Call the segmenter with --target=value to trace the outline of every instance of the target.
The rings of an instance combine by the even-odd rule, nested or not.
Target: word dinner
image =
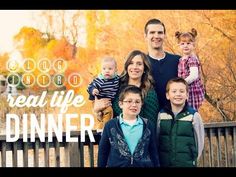
[[[66,142],[78,142],[78,138],[72,137],[70,132],[77,129],[79,127],[71,125],[71,120],[80,118],[80,126],[81,132],[80,141],[83,142],[85,141],[85,132],[87,131],[91,142],[95,141],[93,136],[92,129],[94,125],[94,117],[89,114],[81,114],[80,116],[77,114],[72,114],[66,113],[69,107],[72,106],[79,108],[85,104],[84,96],[75,94],[74,90],[68,90],[67,92],[63,91],[55,91],[51,97],[50,101],[46,99],[47,95],[47,91],[43,91],[41,95],[31,95],[27,97],[25,95],[21,95],[17,97],[14,97],[10,94],[8,94],[7,101],[10,107],[20,107],[18,108],[27,107],[41,108],[49,104],[53,108],[60,108],[59,114],[53,114],[49,113],[45,114],[40,114],[38,118],[35,114],[24,114],[21,116],[14,114],[10,113],[6,114],[6,141],[11,142],[17,141],[19,139],[20,129],[20,121],[22,121],[23,142],[26,142],[28,138],[28,130],[30,130],[30,138],[31,142],[35,142],[35,137],[36,131],[41,142],[45,142],[46,132],[48,137],[48,141],[51,142],[52,140],[53,134],[55,134],[59,142],[62,142],[63,132],[63,121],[65,124]],[[89,125],[85,124],[85,122],[89,122]],[[12,130],[15,134],[10,134]]]

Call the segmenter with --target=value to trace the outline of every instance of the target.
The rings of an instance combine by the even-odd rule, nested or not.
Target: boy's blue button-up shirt
[[[143,132],[143,123],[142,119],[138,116],[137,117],[137,121],[132,125],[129,124],[123,120],[123,115],[121,114],[119,118],[119,122],[124,135],[126,141],[128,145],[131,152],[131,154],[133,154],[136,146],[137,146],[139,140],[142,136]]]

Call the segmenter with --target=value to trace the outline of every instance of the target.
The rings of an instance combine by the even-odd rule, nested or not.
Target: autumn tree
[[[4,53],[0,55],[0,74],[2,74],[6,75],[7,71],[6,64],[9,58],[9,54],[8,53]]]
[[[117,58],[119,74],[123,69],[125,58],[131,50],[139,49],[147,53],[147,46],[144,37],[144,26],[147,21],[152,18],[157,18],[164,22],[166,29],[166,37],[164,45],[165,51],[181,55],[179,47],[174,36],[176,31],[188,31],[194,27],[198,32],[196,47],[196,53],[200,59],[202,76],[206,90],[206,99],[203,106],[199,110],[205,121],[235,120],[235,73],[236,69],[235,62],[236,16],[236,12],[231,10],[227,11],[223,10],[154,10],[108,10],[72,11],[60,10],[58,11],[50,10],[40,11],[41,15],[37,15],[37,20],[41,19],[38,29],[26,27],[20,31],[16,38],[17,47],[22,53],[24,57],[33,57],[37,58],[46,57],[53,59],[59,57],[65,58],[69,63],[66,75],[75,72],[82,73],[84,81],[80,89],[76,90],[86,95],[85,89],[87,85],[100,71],[100,60],[102,56],[107,55]],[[80,41],[85,41],[85,45],[80,45]]]
[[[236,109],[235,94],[236,94],[235,85],[236,83],[234,78],[235,72],[236,67],[233,61],[235,60],[235,47],[236,41],[235,34],[235,26],[236,22],[234,17],[232,16],[236,13],[231,11],[229,13],[225,13],[225,11],[196,11],[198,18],[201,18],[200,26],[202,30],[202,38],[205,43],[199,46],[198,55],[199,53],[202,63],[202,72],[204,81],[206,88],[206,93],[205,97],[208,103],[210,103],[221,116],[223,121],[229,121],[236,120],[235,113]],[[222,15],[224,17],[222,20]]]
[[[75,58],[75,56],[77,52],[77,44],[81,34],[79,32],[84,24],[85,21],[83,17],[84,17],[85,13],[84,11],[72,10],[44,10],[35,15],[35,20],[39,21],[38,26],[38,28],[42,30],[46,34],[49,40],[54,39],[64,39],[73,46],[72,54],[72,58]]]
[[[14,41],[16,45],[16,47],[21,53],[24,58],[36,58],[37,54],[40,50],[42,48],[47,44],[47,39],[46,41],[43,37],[43,33],[40,31],[34,28],[30,27],[22,27],[19,33],[18,34],[14,36]]]

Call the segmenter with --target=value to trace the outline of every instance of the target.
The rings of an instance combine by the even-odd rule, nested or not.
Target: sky
[[[21,28],[21,27],[26,26],[33,26],[34,21],[32,19],[32,10],[0,10],[0,22],[1,26],[0,31],[0,53],[12,51],[13,49],[13,36],[17,34]]]

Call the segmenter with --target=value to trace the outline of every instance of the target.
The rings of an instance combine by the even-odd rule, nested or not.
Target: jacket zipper
[[[130,162],[132,166],[133,164],[134,157],[133,157],[135,153],[137,150],[135,147],[135,149],[133,155],[131,155],[131,162]],[[141,139],[142,141],[142,138],[146,132],[147,130],[145,125],[145,127],[143,133],[143,134],[137,145],[136,148],[140,142]]]

